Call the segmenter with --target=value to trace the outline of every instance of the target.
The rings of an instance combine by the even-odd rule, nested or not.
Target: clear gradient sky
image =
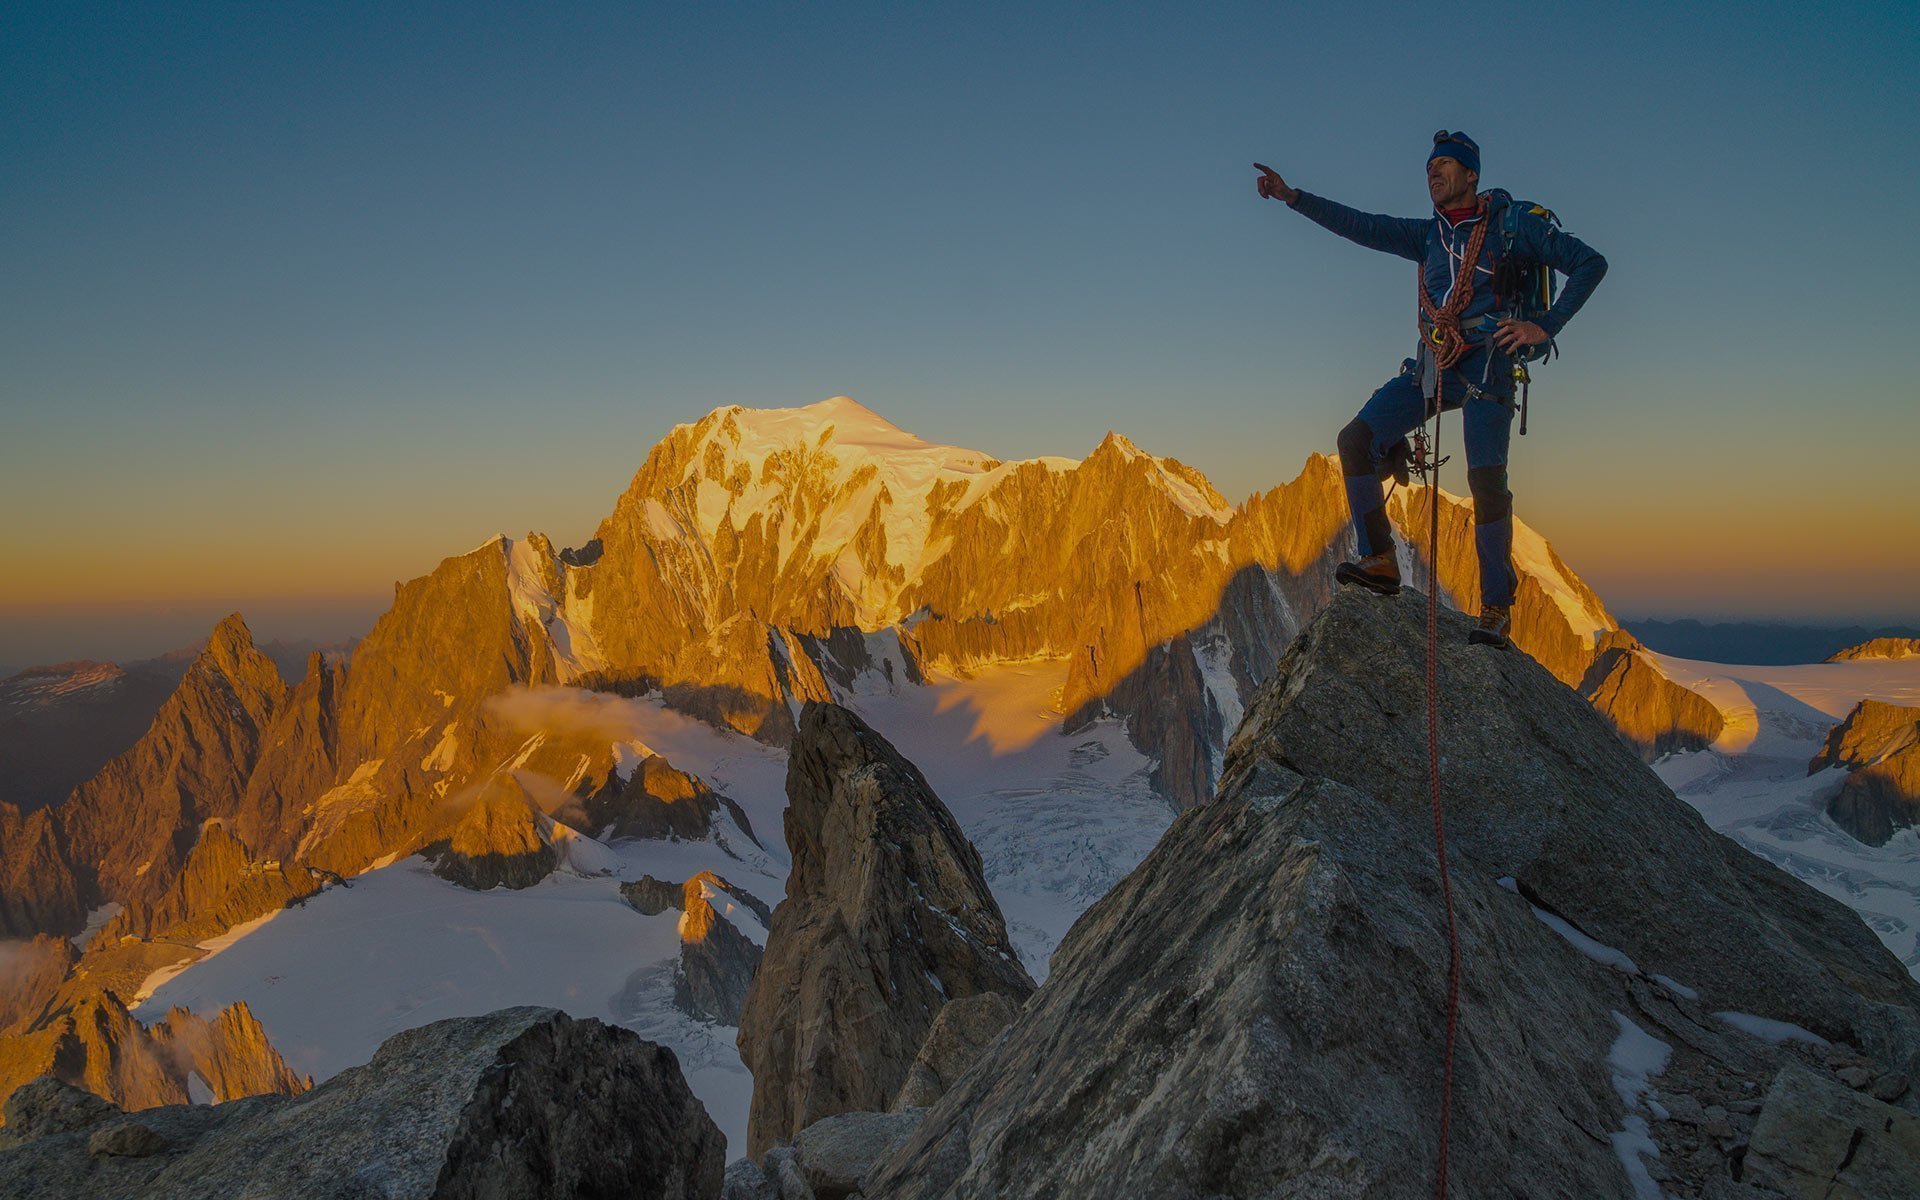
[[[1300,186],[1366,209],[1418,216],[1431,131],[1463,127],[1483,146],[1483,182],[1549,204],[1612,268],[1534,388],[1533,432],[1514,447],[1516,505],[1622,615],[1920,619],[1920,300],[1920,14],[1910,0],[1870,3],[1272,5],[433,4],[9,3],[0,21],[0,665],[73,656],[126,657],[182,643],[239,607],[265,637],[358,633],[405,579],[499,531],[584,541],[659,436],[719,405],[793,406],[845,392],[915,433],[1008,457],[1088,453],[1108,427],[1204,470],[1232,500],[1292,477],[1396,367],[1412,339],[1411,265],[1344,243],[1252,191],[1255,158]]]

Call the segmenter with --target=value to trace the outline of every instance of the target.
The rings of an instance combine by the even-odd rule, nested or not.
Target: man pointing
[[[1595,289],[1608,268],[1603,256],[1559,228],[1539,209],[1522,212],[1509,250],[1500,232],[1511,197],[1501,189],[1479,193],[1479,148],[1464,132],[1437,132],[1426,166],[1427,188],[1435,211],[1427,218],[1400,218],[1363,213],[1288,185],[1279,174],[1263,166],[1256,185],[1261,196],[1281,201],[1328,230],[1364,246],[1417,262],[1420,349],[1339,434],[1338,448],[1360,561],[1341,564],[1338,579],[1388,595],[1400,591],[1400,569],[1384,502],[1381,474],[1406,475],[1407,435],[1433,414],[1436,398],[1444,410],[1462,409],[1479,570],[1481,614],[1472,642],[1506,644],[1518,580],[1511,560],[1512,528],[1507,466],[1516,350],[1553,340]],[[1520,262],[1544,264],[1569,276],[1556,302],[1536,321],[1517,320],[1513,283]]]

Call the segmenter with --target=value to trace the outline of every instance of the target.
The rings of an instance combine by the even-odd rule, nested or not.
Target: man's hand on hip
[[[1536,323],[1519,321],[1508,317],[1498,322],[1493,340],[1502,351],[1511,352],[1523,346],[1539,345],[1548,341],[1549,337],[1545,330]]]
[[[1262,173],[1256,181],[1257,192],[1264,198],[1276,199],[1290,204],[1300,195],[1299,190],[1289,187],[1283,178],[1271,168],[1255,162],[1254,167]]]

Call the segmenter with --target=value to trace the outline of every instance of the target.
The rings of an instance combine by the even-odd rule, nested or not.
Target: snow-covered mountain
[[[1037,980],[1071,922],[1144,856],[1177,812],[1210,799],[1230,732],[1291,639],[1333,593],[1332,567],[1350,551],[1337,462],[1315,454],[1296,479],[1231,507],[1197,471],[1110,434],[1085,458],[1008,461],[915,438],[843,396],[795,410],[722,409],[674,430],[654,448],[587,546],[557,549],[546,536],[497,537],[405,584],[348,663],[313,655],[300,682],[286,686],[237,614],[222,624],[143,739],[58,806],[26,815],[0,804],[0,916],[12,933],[90,934],[79,962],[33,1008],[51,1014],[109,989],[150,1021],[177,1003],[205,1013],[243,999],[293,1071],[321,1078],[362,1059],[389,1033],[439,1017],[533,1002],[622,1022],[674,1047],[710,1111],[736,1137],[748,1085],[730,1030],[675,1006],[677,972],[686,971],[687,915],[636,910],[619,885],[658,889],[709,871],[739,894],[718,917],[763,942],[758,908],[781,900],[789,861],[782,837],[785,753],[802,700],[832,700],[854,709],[923,770],[976,848],[1023,965]],[[1569,686],[1611,680],[1595,702],[1650,752],[1708,743],[1713,732],[1681,727],[1685,695],[1535,531],[1519,527],[1516,641]],[[1440,580],[1452,601],[1471,611],[1471,510],[1443,496]],[[1426,508],[1398,494],[1393,513],[1411,550],[1424,544]]]

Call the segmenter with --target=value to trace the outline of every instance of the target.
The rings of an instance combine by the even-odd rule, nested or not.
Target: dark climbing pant
[[[1466,400],[1466,382],[1453,371],[1443,372],[1443,409],[1448,412],[1462,410],[1469,486],[1474,501],[1475,535],[1482,605],[1512,605],[1518,581],[1511,559],[1512,541],[1511,494],[1506,480],[1513,403],[1482,394]],[[1391,528],[1385,512],[1383,487],[1377,472],[1380,461],[1430,414],[1430,404],[1422,394],[1417,374],[1408,368],[1374,393],[1355,419],[1340,432],[1338,444],[1349,508],[1359,552],[1363,557],[1392,547]]]

